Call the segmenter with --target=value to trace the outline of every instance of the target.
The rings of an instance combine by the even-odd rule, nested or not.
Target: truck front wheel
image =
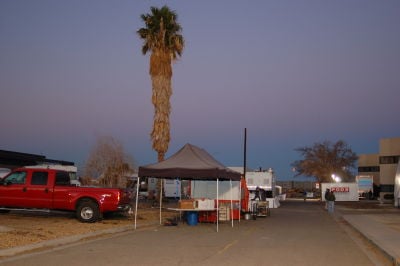
[[[81,202],[80,202],[76,211],[77,217],[79,221],[88,223],[92,223],[98,221],[100,217],[100,213],[99,208],[97,204],[91,200],[85,200]]]

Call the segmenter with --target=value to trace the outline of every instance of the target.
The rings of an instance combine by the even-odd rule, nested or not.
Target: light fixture
[[[333,180],[337,183],[341,182],[341,178],[340,177],[335,175],[336,174],[332,174],[331,176]]]

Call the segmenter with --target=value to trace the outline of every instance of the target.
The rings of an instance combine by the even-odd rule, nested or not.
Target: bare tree
[[[97,141],[90,154],[85,166],[85,177],[90,177],[97,178],[102,186],[109,187],[123,187],[126,183],[126,175],[131,172],[133,172],[134,164],[133,158],[126,154],[120,142],[109,136],[104,136],[97,139]]]
[[[332,175],[340,177],[342,181],[349,181],[355,176],[351,173],[354,168],[358,157],[342,139],[334,143],[327,141],[316,143],[312,146],[308,147],[303,147],[294,149],[299,152],[303,158],[302,160],[295,161],[292,166],[297,176],[301,175],[315,177],[319,183],[324,182],[332,182]]]

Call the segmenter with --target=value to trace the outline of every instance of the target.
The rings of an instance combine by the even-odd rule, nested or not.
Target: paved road
[[[289,201],[283,203],[279,209],[273,209],[270,217],[247,221],[236,222],[233,228],[228,224],[221,224],[217,234],[215,225],[209,224],[200,224],[196,226],[188,226],[184,224],[171,227],[160,227],[125,233],[108,238],[85,242],[38,253],[21,256],[4,261],[1,265],[42,265],[55,265],[59,266],[68,265],[216,265],[322,265],[375,265],[349,236],[335,219],[323,209],[321,203],[315,202]]]

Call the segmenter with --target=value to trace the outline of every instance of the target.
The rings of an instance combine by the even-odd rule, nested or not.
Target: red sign
[[[349,190],[349,187],[333,187],[329,190],[331,190],[331,192],[349,192],[350,188]]]

